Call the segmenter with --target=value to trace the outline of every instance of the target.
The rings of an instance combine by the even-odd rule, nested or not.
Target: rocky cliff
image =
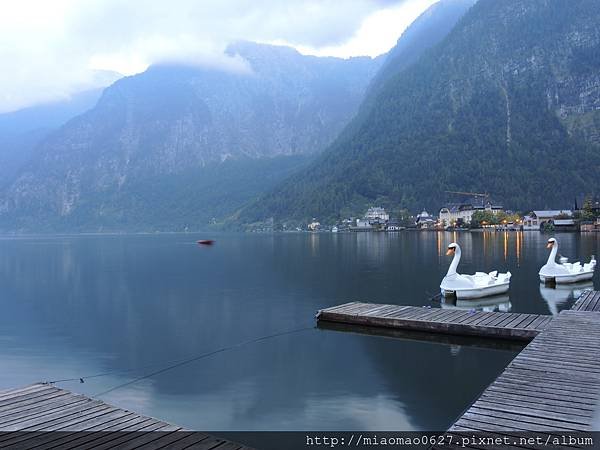
[[[142,74],[121,79],[105,90],[95,108],[73,119],[48,137],[36,148],[33,156],[0,195],[0,227],[6,230],[27,230],[39,227],[51,230],[86,230],[155,227],[157,207],[169,216],[169,205],[157,204],[164,196],[153,191],[152,186],[169,186],[168,201],[177,201],[178,196],[195,195],[209,203],[189,205],[196,209],[189,214],[188,223],[191,228],[199,228],[218,213],[210,208],[214,201],[209,192],[190,192],[190,179],[198,178],[213,180],[213,173],[220,164],[230,162],[236,168],[219,171],[223,175],[240,171],[244,161],[265,160],[264,168],[251,164],[263,183],[251,183],[243,196],[227,195],[228,190],[237,193],[241,188],[238,177],[226,180],[215,194],[229,208],[219,208],[218,214],[230,213],[266,188],[265,182],[275,182],[305,161],[306,155],[318,153],[332,141],[354,114],[372,77],[383,59],[360,58],[344,59],[304,56],[289,48],[240,42],[227,49],[232,64],[226,68],[167,65],[152,67]],[[134,193],[138,224],[128,218],[126,206],[131,203]],[[273,163],[269,158],[295,156],[286,162]],[[198,179],[198,188],[209,189],[202,179]],[[277,167],[276,175],[269,173],[267,167]],[[175,178],[182,174],[180,184]]]

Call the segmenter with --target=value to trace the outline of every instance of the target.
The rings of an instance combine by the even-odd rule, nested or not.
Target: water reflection
[[[515,232],[515,236],[516,254],[517,266],[521,265],[520,264],[520,259],[522,243],[523,233],[522,231],[517,231],[519,232]]]
[[[553,286],[546,285],[542,283],[539,285],[540,294],[546,303],[549,311],[555,317],[561,310],[566,308],[569,304],[574,302],[586,290],[593,289],[593,282],[589,281],[568,285],[560,284]]]
[[[511,309],[510,297],[507,295],[500,295],[498,296],[493,296],[485,298],[469,300],[449,299],[443,299],[441,303],[441,308],[446,309],[452,309],[473,310],[490,312],[494,311],[509,312]]]
[[[260,336],[312,324],[315,310],[354,300],[422,306],[431,305],[429,293],[436,293],[450,262],[444,250],[454,239],[463,247],[462,273],[509,269],[513,274],[509,298],[480,308],[510,309],[515,312],[547,313],[548,307],[536,273],[547,258],[546,236],[540,234],[494,233],[403,232],[399,233],[280,234],[274,235],[218,235],[213,247],[198,248],[196,235],[71,237],[0,239],[0,389],[46,380],[106,372],[112,375],[64,386],[91,395],[145,373],[146,366],[190,357]],[[376,336],[343,334],[327,330],[307,330],[207,358],[114,392],[105,400],[194,429],[354,429],[386,426],[418,430],[446,428],[514,356],[514,351],[476,347],[452,341],[453,350],[434,341],[399,340]],[[561,235],[561,250],[570,255],[598,254],[598,236]],[[391,420],[370,420],[369,407]],[[444,374],[444,383],[439,383],[439,372]]]

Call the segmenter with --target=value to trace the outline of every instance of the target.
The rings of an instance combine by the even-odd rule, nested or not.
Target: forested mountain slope
[[[481,0],[473,6],[439,45],[424,54],[416,63],[384,81],[371,108],[313,163],[242,212],[241,221],[250,222],[274,216],[278,220],[325,218],[362,211],[369,203],[395,208],[438,209],[445,190],[488,192],[508,207],[520,209],[570,206],[575,195],[596,192],[600,179],[600,10],[599,0]]]

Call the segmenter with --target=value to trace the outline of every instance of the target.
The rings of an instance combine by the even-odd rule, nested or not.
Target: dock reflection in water
[[[491,312],[495,311],[506,312],[510,312],[512,306],[508,295],[497,295],[478,299],[470,300],[448,299],[442,299],[441,304],[441,308],[446,309],[454,309],[471,310]]]
[[[549,312],[555,317],[561,310],[566,308],[572,304],[586,290],[592,290],[594,287],[593,282],[588,281],[586,282],[571,284],[560,284],[553,286],[551,286],[540,283],[539,288],[540,294],[548,306]]]

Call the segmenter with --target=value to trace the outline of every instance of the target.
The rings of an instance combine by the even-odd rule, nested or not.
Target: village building
[[[600,218],[598,218],[594,221],[582,221],[580,224],[580,231],[583,232],[596,232],[600,231]]]
[[[381,230],[385,230],[389,221],[389,215],[384,208],[378,207],[370,207],[367,211],[362,219],[356,219],[356,225],[350,229],[353,231],[362,231]]]
[[[312,222],[309,224],[308,225],[308,230],[311,231],[316,232],[314,231],[319,231],[321,224],[317,220],[313,218]]]
[[[405,228],[401,226],[400,223],[399,219],[395,218],[392,218],[387,222],[386,231],[400,231]]]
[[[389,221],[389,215],[384,208],[378,207],[370,207],[363,218],[373,224],[374,223],[385,223]]]
[[[483,211],[490,212],[494,214],[497,214],[504,211],[503,206],[494,204],[490,201],[487,201],[483,203],[457,203],[449,204],[441,208],[439,214],[439,220],[445,227],[449,226],[453,226],[461,222],[468,225],[471,222],[473,214],[478,211]]]
[[[418,213],[416,220],[416,224],[417,228],[422,229],[434,229],[437,223],[436,218],[432,216],[424,209],[419,215]]]
[[[560,227],[570,227],[575,225],[573,218],[573,212],[570,210],[536,210],[527,215],[524,216],[523,221],[523,231],[539,231],[547,224]]]

